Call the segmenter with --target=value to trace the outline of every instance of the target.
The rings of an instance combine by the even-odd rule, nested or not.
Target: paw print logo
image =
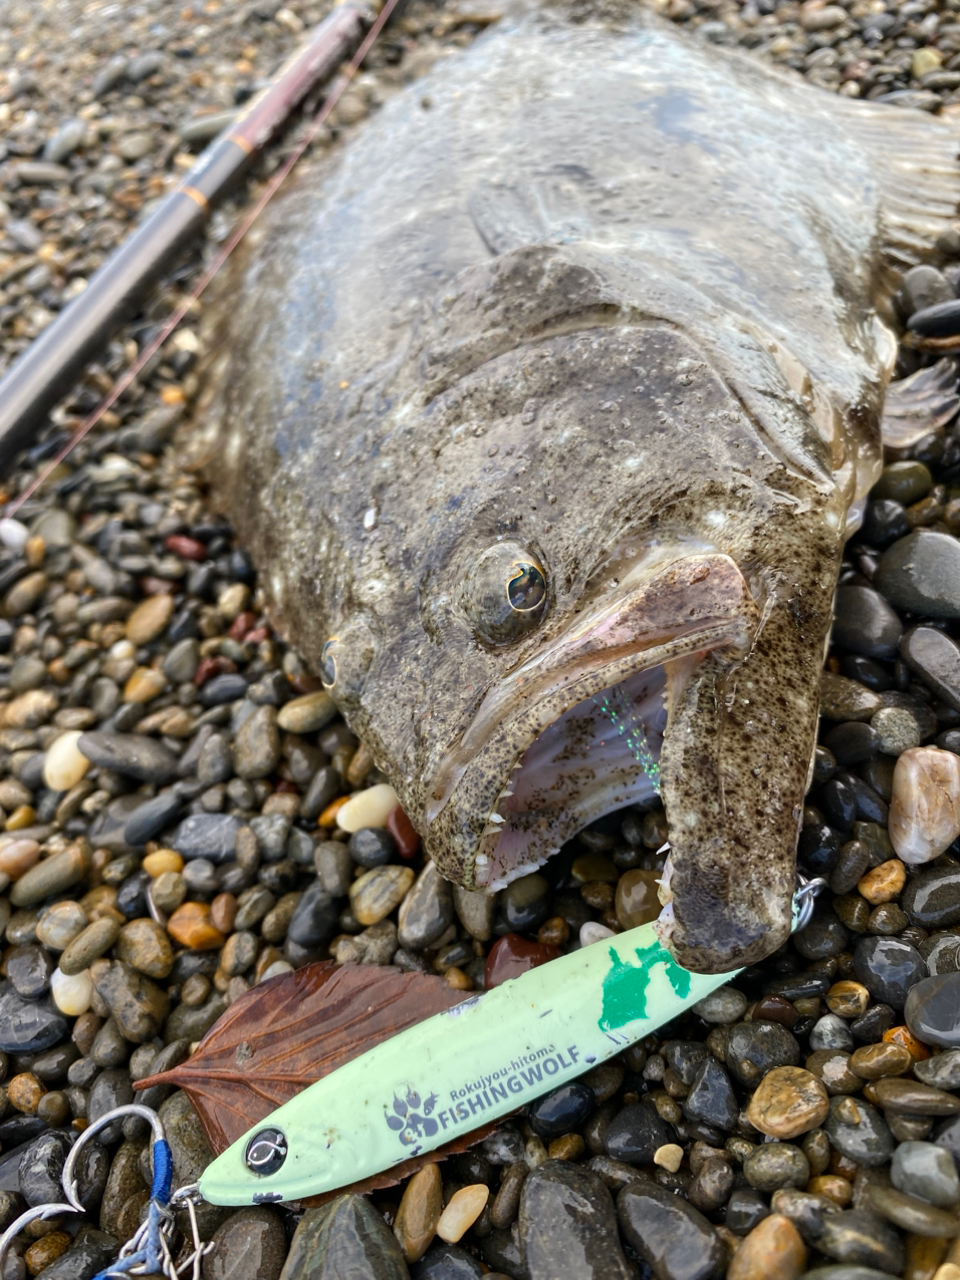
[[[385,1117],[388,1127],[397,1132],[401,1143],[405,1146],[411,1146],[421,1138],[433,1136],[438,1130],[438,1122],[434,1119],[430,1118],[439,1097],[434,1093],[423,1101],[416,1090],[408,1089],[403,1098],[395,1095],[393,1105],[394,1114]]]

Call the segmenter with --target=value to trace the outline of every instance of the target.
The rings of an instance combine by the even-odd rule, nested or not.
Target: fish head
[[[425,394],[401,415],[409,450],[431,440],[429,463],[413,458],[417,486],[381,492],[382,515],[394,518],[405,553],[402,582],[373,641],[364,641],[362,693],[341,688],[330,663],[324,677],[397,786],[402,803],[444,876],[470,889],[494,891],[540,866],[583,827],[608,812],[662,795],[671,846],[664,887],[663,938],[681,965],[719,973],[753,962],[781,945],[791,929],[795,850],[816,731],[821,664],[842,540],[842,500],[814,466],[809,476],[783,457],[696,339],[673,323],[611,304],[596,271],[544,253],[519,256],[493,304],[489,277],[458,294],[419,360]],[[345,673],[359,658],[341,636],[332,654]],[[799,414],[803,412],[785,395],[779,411]],[[477,309],[487,318],[478,337]]]

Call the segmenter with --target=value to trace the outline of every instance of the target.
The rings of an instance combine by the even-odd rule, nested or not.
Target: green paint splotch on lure
[[[641,964],[635,965],[621,957],[612,946],[609,950],[611,967],[603,982],[602,1011],[598,1026],[605,1031],[616,1031],[630,1023],[647,1016],[647,1000],[652,971],[656,965],[663,964],[671,986],[678,997],[684,999],[690,994],[691,974],[680,967],[657,940],[648,946],[634,949]]]

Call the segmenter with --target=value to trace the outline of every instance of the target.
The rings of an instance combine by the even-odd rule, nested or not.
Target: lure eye
[[[321,652],[319,667],[319,675],[324,686],[329,689],[335,685],[337,677],[337,668],[335,650],[337,643],[337,637],[332,637],[325,643]]]
[[[516,543],[504,542],[490,547],[479,556],[464,577],[461,590],[461,605],[480,640],[495,645],[513,644],[536,628],[545,616],[548,596],[546,575],[536,556]]]
[[[259,1131],[250,1141],[245,1151],[245,1163],[252,1173],[267,1177],[277,1172],[285,1161],[288,1151],[285,1135],[279,1129],[270,1128]]]

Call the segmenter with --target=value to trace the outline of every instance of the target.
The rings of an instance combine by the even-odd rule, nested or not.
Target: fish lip
[[[426,845],[442,872],[467,887],[491,889],[500,885],[485,882],[477,870],[477,856],[491,840],[490,819],[520,757],[550,725],[579,703],[639,672],[721,647],[747,651],[755,629],[756,607],[740,569],[729,555],[713,550],[695,550],[680,546],[640,562],[623,580],[616,600],[594,610],[488,690],[466,730],[435,776],[424,813]],[[514,875],[531,870],[531,865],[520,865]],[[556,849],[544,849],[540,863]]]

